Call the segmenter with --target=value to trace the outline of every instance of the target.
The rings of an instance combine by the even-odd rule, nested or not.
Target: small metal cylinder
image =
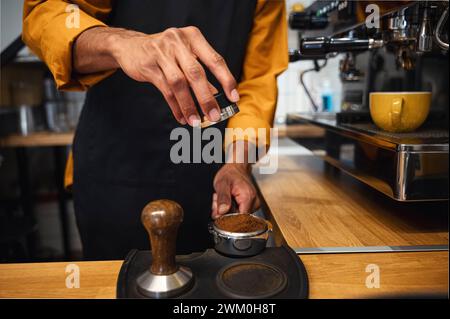
[[[137,287],[140,293],[151,298],[169,298],[178,296],[191,289],[194,283],[194,277],[192,271],[188,268],[180,265],[175,273],[168,275],[155,275],[148,270],[141,274],[137,279]]]
[[[204,118],[200,125],[201,128],[205,128],[216,124],[217,123],[224,121],[230,118],[239,112],[239,108],[237,104],[232,102],[228,99],[224,93],[219,93],[214,96],[220,108],[220,120],[215,122],[209,121],[205,116]]]

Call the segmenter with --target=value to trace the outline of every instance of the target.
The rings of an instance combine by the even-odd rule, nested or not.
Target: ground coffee
[[[263,221],[251,215],[247,214],[237,214],[235,215],[226,215],[217,219],[215,222],[216,227],[223,231],[243,233],[247,233],[251,232],[262,231],[267,228],[267,224]]]

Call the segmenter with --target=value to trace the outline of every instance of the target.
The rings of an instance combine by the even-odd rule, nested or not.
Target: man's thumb
[[[231,204],[231,197],[230,186],[226,183],[221,183],[216,186],[217,199],[218,209],[219,214],[224,214],[228,212],[230,208]]]

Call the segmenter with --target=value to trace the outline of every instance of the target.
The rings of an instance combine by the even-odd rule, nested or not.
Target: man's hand
[[[209,44],[197,27],[171,28],[160,33],[149,35],[142,33],[123,29],[103,27],[97,27],[85,31],[76,40],[74,48],[74,69],[79,73],[91,73],[116,68],[120,68],[129,76],[137,81],[153,83],[163,95],[171,109],[174,116],[179,123],[193,125],[195,121],[201,121],[190,92],[191,88],[203,112],[210,121],[216,121],[220,119],[220,109],[213,95],[217,91],[208,81],[204,70],[198,59],[211,71],[221,84],[227,97],[234,102],[239,101],[239,95],[236,89],[236,82],[224,60]]]
[[[212,202],[212,218],[215,219],[226,213],[230,210],[232,198],[234,198],[238,205],[238,209],[240,213],[251,213],[258,209],[260,205],[256,190],[251,180],[250,173],[250,165],[241,163],[226,163],[216,174],[214,181],[214,187],[215,191]]]

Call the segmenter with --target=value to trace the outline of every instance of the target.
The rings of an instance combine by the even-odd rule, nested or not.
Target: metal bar
[[[301,248],[292,248],[298,254],[327,254],[360,253],[376,253],[399,252],[418,252],[441,251],[448,251],[448,245],[417,245],[413,246],[377,246],[355,247],[323,247]]]

